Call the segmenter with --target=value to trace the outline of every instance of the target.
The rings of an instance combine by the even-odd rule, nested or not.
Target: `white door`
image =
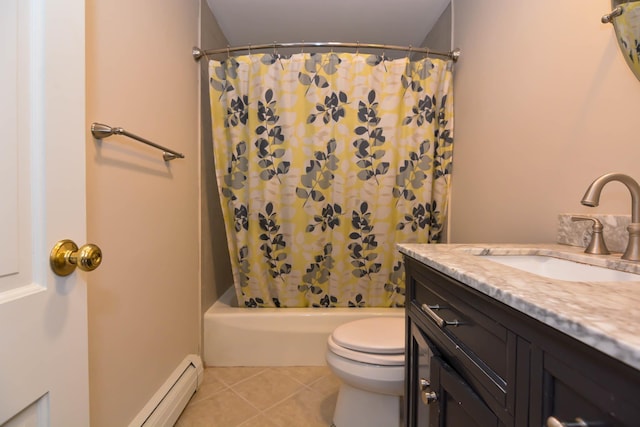
[[[71,239],[80,245],[85,243],[85,169],[84,0],[0,0],[0,425],[86,427],[89,423],[86,290],[86,273],[77,271],[66,277],[55,276],[49,265],[49,253],[58,240]]]

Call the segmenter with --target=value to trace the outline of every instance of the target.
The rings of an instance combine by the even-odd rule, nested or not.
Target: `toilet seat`
[[[404,353],[398,354],[378,354],[355,351],[341,346],[335,343],[331,336],[328,339],[328,345],[329,351],[339,356],[349,360],[362,363],[386,366],[399,366],[404,365]]]
[[[353,321],[342,325],[336,328],[328,340],[328,346],[330,351],[342,357],[355,361],[364,363],[388,366],[396,366],[404,364],[405,339],[404,335],[405,321],[404,317],[377,317]]]

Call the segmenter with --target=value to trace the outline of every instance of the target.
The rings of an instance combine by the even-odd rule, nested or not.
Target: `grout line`
[[[267,367],[262,367],[262,369],[253,374],[233,383],[227,382],[220,378],[218,378],[221,382],[229,387],[242,383],[248,380],[253,378],[258,375],[259,375],[264,372],[269,368]],[[222,367],[220,368],[229,369],[233,369],[233,367]]]
[[[295,381],[295,382],[299,384],[299,388],[290,394],[280,400],[275,402],[271,405],[263,409],[257,407],[249,400],[234,390],[233,387],[229,387],[231,391],[259,412],[256,416],[262,415],[268,417],[266,412],[294,397],[303,391],[307,391],[316,392],[310,388],[310,385],[314,384],[324,378],[327,375],[324,375],[307,385],[288,374],[282,374]],[[244,381],[236,383],[239,384]]]
[[[230,391],[236,396],[256,410],[257,414],[239,424],[238,427],[243,425],[253,419],[261,416],[270,418],[267,412],[289,400],[301,393],[306,391],[317,392],[312,387],[333,374],[328,372],[313,380],[307,384],[291,374],[291,369],[281,374],[293,380],[298,384],[298,389],[293,392],[282,399],[276,402],[264,409],[259,409],[256,405],[236,391],[234,387],[251,380],[255,380],[257,376],[272,368],[270,367],[264,367],[253,374],[234,383],[224,381],[214,373],[213,377],[222,384],[223,387],[209,396],[200,398],[199,400],[189,402],[188,406],[197,405],[213,397],[219,393],[226,391]],[[232,369],[234,367],[221,367],[219,368]],[[218,367],[209,367],[214,370]],[[227,408],[231,411],[235,410],[232,408]]]
[[[237,427],[241,427],[247,424],[255,419],[257,419],[261,416],[263,416],[262,412],[260,412],[260,413],[246,420],[237,426]]]
[[[244,401],[248,404],[253,408],[257,410],[260,415],[263,411],[259,408],[255,406],[252,402],[243,396],[231,387],[230,386],[230,391],[240,398],[240,399]]]
[[[308,384],[308,387],[311,388],[311,386],[332,375],[334,375],[333,373],[329,373],[329,374],[324,375],[320,377]]]
[[[201,390],[199,388],[193,395],[189,401],[187,406],[194,405],[196,405],[213,397],[223,392],[231,389],[231,387],[230,387],[225,384],[221,382],[224,385],[221,389],[214,392],[209,395],[205,396],[201,396],[195,399],[193,398],[197,396],[197,392]]]
[[[298,394],[302,391],[304,390],[304,385],[303,387],[299,389],[277,402],[273,404],[261,411],[263,413],[283,403]]]
[[[257,410],[262,414],[266,416],[265,411],[269,410],[294,396],[303,390],[306,386],[299,381],[294,379],[288,375],[286,376],[298,383],[299,387],[297,390],[288,395],[284,398],[278,401],[264,409],[261,409],[257,407],[249,400],[241,395],[232,387],[229,388],[237,395]],[[242,383],[246,381],[242,381],[237,383],[238,386],[241,382]],[[260,372],[263,373],[266,369]]]

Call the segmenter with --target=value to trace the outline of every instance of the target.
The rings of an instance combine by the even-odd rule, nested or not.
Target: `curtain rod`
[[[377,44],[353,42],[301,42],[281,43],[275,42],[270,44],[263,44],[238,46],[207,50],[203,50],[198,47],[193,47],[192,52],[193,57],[197,61],[204,56],[242,51],[248,51],[250,54],[252,50],[307,47],[334,47],[361,48],[395,50],[420,53],[428,55],[440,56],[452,59],[455,63],[461,54],[459,48],[449,52],[444,52],[432,51],[427,48]]]

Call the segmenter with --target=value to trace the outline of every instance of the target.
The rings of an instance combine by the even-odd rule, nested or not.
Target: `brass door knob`
[[[84,271],[93,271],[102,263],[102,253],[100,248],[93,244],[87,244],[79,248],[73,241],[66,239],[57,242],[50,254],[50,264],[53,271],[56,275],[62,276],[66,276],[72,273],[77,267]]]

